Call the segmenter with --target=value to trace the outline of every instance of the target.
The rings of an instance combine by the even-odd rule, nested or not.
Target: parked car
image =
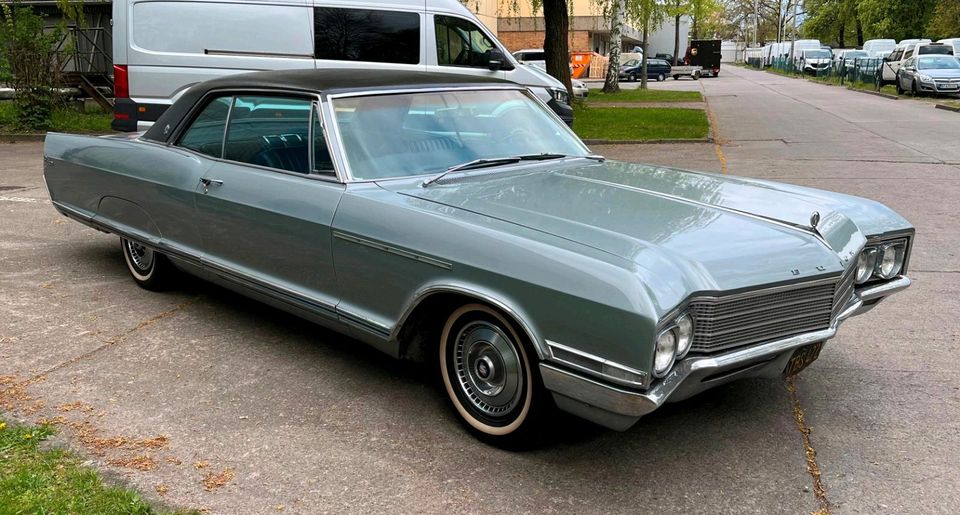
[[[573,95],[578,98],[587,98],[589,95],[589,89],[583,81],[576,79],[571,79],[571,84]],[[523,61],[523,64],[536,67],[545,72],[546,72],[546,64],[545,60],[531,60],[527,61]]]
[[[884,57],[890,53],[895,49],[897,44],[895,40],[891,39],[873,39],[864,42],[863,49],[868,55],[868,57],[875,58],[880,58]]]
[[[519,62],[524,63],[545,62],[545,51],[541,48],[536,49],[525,49],[517,51],[512,54],[515,59]]]
[[[320,0],[294,3],[288,0],[266,0],[254,2],[115,0],[112,9],[115,106],[114,130],[131,131],[146,128],[192,85],[219,76],[259,70],[313,68],[319,67],[349,69],[364,68],[424,71],[504,79],[530,87],[565,120],[572,123],[573,113],[565,87],[557,79],[533,67],[520,67],[494,35],[459,0],[397,0],[375,3],[358,0]]]
[[[789,48],[789,57],[795,68],[800,70],[800,63],[804,50],[818,50],[822,48],[821,41],[814,39],[810,39],[806,40],[795,40],[791,46],[788,42]]]
[[[832,55],[830,51],[825,49],[808,49],[802,51],[799,64],[800,73],[816,75],[829,71],[832,60]]]
[[[952,55],[953,51],[952,46],[939,43],[933,43],[928,39],[914,39],[901,42],[891,54],[883,59],[882,65],[880,67],[880,74],[879,81],[881,85],[886,84],[893,84],[897,82],[897,74],[904,61],[916,55]]]
[[[672,66],[668,62],[661,59],[647,59],[647,78],[662,81],[671,75]],[[630,60],[622,65],[619,75],[620,79],[633,82],[639,80],[642,75],[642,62],[639,60]]]
[[[960,59],[951,55],[921,55],[912,57],[906,60],[898,72],[896,84],[897,92],[901,94],[905,91],[911,91],[914,95],[927,94],[936,94],[957,95],[960,91]]]
[[[906,220],[877,202],[831,192],[767,181],[605,160],[592,152],[526,87],[489,78],[392,70],[291,70],[222,77],[189,89],[143,135],[102,137],[49,133],[44,144],[44,177],[54,209],[76,221],[120,236],[121,249],[132,279],[144,289],[164,288],[178,268],[357,338],[390,355],[433,364],[456,416],[475,434],[497,444],[514,444],[532,436],[552,406],[620,431],[668,401],[677,401],[737,378],[794,375],[811,363],[842,322],[911,284],[907,275],[914,231]]]
[[[672,65],[674,60],[674,56],[673,54],[665,53],[657,53],[659,54],[655,54],[654,58],[659,59],[666,61]]]

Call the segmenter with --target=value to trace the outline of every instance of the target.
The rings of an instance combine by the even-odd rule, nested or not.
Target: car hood
[[[922,69],[917,71],[922,74],[927,75],[935,79],[951,79],[960,78],[960,70],[956,69]]]
[[[402,194],[506,221],[598,249],[634,263],[638,268],[661,277],[672,277],[696,290],[728,290],[815,276],[834,275],[843,270],[867,240],[856,224],[837,209],[840,203],[811,189],[807,194],[780,189],[779,185],[674,169],[616,162],[582,164],[584,160],[571,160],[564,163],[543,163],[496,171],[478,170],[447,178],[425,188],[420,181],[386,181],[380,186]],[[818,232],[809,228],[814,211],[819,212]]]

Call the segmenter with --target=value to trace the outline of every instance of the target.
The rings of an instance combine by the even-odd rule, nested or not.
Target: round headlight
[[[877,272],[880,277],[884,279],[890,279],[897,275],[902,268],[904,254],[902,245],[888,244],[881,247],[880,252],[879,263],[877,267]]]
[[[677,320],[677,326],[676,330],[677,336],[677,345],[676,355],[678,359],[686,355],[691,346],[693,338],[693,321],[689,314],[685,314]]]
[[[657,339],[655,352],[654,375],[660,378],[667,373],[672,365],[676,356],[676,346],[677,340],[675,332],[671,329],[663,332]]]
[[[877,256],[877,248],[866,248],[860,255],[858,259],[855,282],[859,285],[868,281],[872,275],[876,266]]]

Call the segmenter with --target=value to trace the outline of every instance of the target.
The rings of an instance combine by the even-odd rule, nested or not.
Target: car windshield
[[[925,56],[918,59],[917,66],[918,69],[926,70],[933,69],[960,69],[960,59],[952,56],[940,55],[936,55],[934,56]]]
[[[632,59],[625,62],[620,66],[623,67],[632,67],[639,66],[640,64],[640,60],[636,59]]]
[[[434,174],[471,161],[544,154],[555,155],[587,156],[590,152],[571,131],[551,112],[527,93],[520,90],[470,90],[348,97],[333,99],[336,126],[340,134],[345,156],[353,179],[368,180]]]
[[[807,58],[830,58],[831,56],[830,52],[826,50],[805,50],[803,55]]]

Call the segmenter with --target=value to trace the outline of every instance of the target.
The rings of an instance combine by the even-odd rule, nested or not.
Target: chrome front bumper
[[[863,289],[851,300],[829,328],[741,349],[715,356],[689,357],[678,362],[667,376],[645,391],[634,391],[607,384],[546,362],[540,363],[540,371],[546,388],[551,391],[558,408],[615,430],[627,430],[643,416],[655,410],[665,403],[683,400],[709,389],[734,380],[749,377],[775,377],[781,375],[794,349],[834,337],[840,324],[846,319],[870,310],[883,298],[908,287],[911,283],[909,278],[902,276],[886,283]]]

